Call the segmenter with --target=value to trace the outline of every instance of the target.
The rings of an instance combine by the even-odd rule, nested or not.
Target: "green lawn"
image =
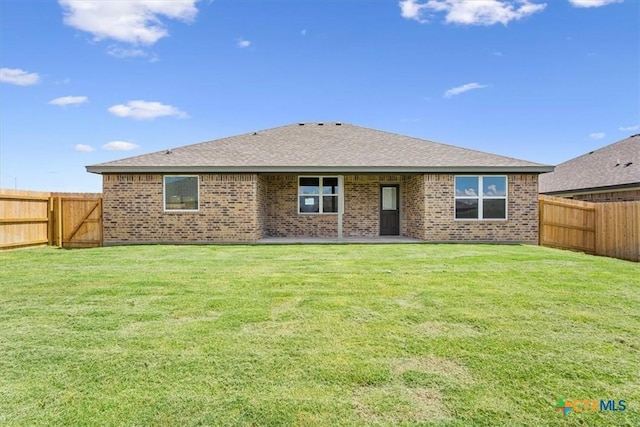
[[[640,425],[640,264],[539,247],[519,246],[410,244],[404,245],[186,246],[151,246],[65,250],[41,248],[0,252],[0,425],[303,425],[372,425],[515,426]],[[566,416],[554,408],[560,396],[567,400],[589,399],[626,400],[627,411],[569,412]]]

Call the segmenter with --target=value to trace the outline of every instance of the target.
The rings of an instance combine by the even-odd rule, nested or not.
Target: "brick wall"
[[[344,176],[345,211],[343,222],[343,235],[346,237],[374,237],[379,235],[379,229],[380,225],[379,216],[379,195],[380,176],[376,175],[363,175],[359,176],[349,175]]]
[[[402,210],[401,214],[403,235],[414,238],[421,239],[425,239],[425,175],[408,176],[404,183],[402,190],[403,197],[402,202]]]
[[[334,214],[298,214],[298,179],[299,175],[295,174],[264,175],[267,189],[267,214],[265,222],[265,234],[269,236],[280,237],[306,236],[311,237],[337,237],[338,229],[338,217]],[[379,200],[380,184],[404,183],[405,177],[401,175],[344,175],[344,196],[345,214],[343,218],[343,237],[374,237],[379,235]],[[401,227],[405,224],[401,219]],[[402,201],[406,199],[401,195]]]
[[[298,214],[298,174],[279,174],[263,176],[266,189],[266,202],[265,235],[276,237],[336,237],[338,222],[336,214]]]
[[[508,220],[499,221],[454,220],[454,175],[446,174],[425,174],[424,179],[425,186],[424,201],[425,206],[424,229],[424,240],[431,241],[476,241],[538,243],[538,207],[537,198],[538,174],[514,174],[508,175]]]
[[[182,243],[215,242],[251,242],[260,238],[262,233],[258,214],[259,180],[257,174],[200,174],[200,208],[198,212],[163,212],[163,174],[104,174],[103,179],[103,229],[105,245],[129,243]]]
[[[257,209],[258,239],[264,236],[266,232],[266,225],[265,225],[267,213],[267,190],[266,181],[263,176],[257,175],[257,198],[256,205]]]
[[[298,174],[259,175],[248,174],[200,174],[200,210],[196,212],[163,212],[163,177],[159,174],[107,174],[103,176],[104,241],[106,245],[122,243],[144,243],[253,242],[264,236],[287,237],[337,237],[338,215],[298,214]],[[379,193],[381,184],[400,184],[401,210],[401,235],[431,241],[507,241],[536,243],[538,238],[537,174],[509,174],[508,221],[475,221],[454,219],[454,176],[449,174],[382,175],[348,175],[344,175],[345,213],[343,220],[343,236],[348,237],[374,237],[379,235]]]
[[[634,201],[640,201],[640,190],[628,190],[624,191],[620,191],[601,193],[574,195],[572,198],[576,200],[579,200],[591,202],[611,202]]]
[[[401,204],[405,199],[402,193],[403,183],[406,177],[402,175],[345,175],[344,179],[345,195],[345,210],[343,230],[346,237],[375,237],[380,235],[380,186],[383,184],[400,184],[400,196]],[[401,217],[401,234],[404,235],[404,222]],[[403,211],[402,204],[401,211]]]

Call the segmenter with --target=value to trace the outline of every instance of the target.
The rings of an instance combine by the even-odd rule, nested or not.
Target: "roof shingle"
[[[636,185],[640,186],[640,134],[638,134],[567,161],[557,166],[553,172],[542,174],[539,179],[539,188],[541,193],[550,193],[573,192],[583,190],[592,190],[623,186]]]
[[[215,140],[90,166],[86,166],[89,172],[103,173],[116,172],[149,172],[210,171],[249,172],[290,171],[331,169],[348,171],[363,170],[379,171],[420,170],[428,171],[468,169],[489,170],[545,172],[553,169],[550,166],[381,131],[342,123],[299,123]]]

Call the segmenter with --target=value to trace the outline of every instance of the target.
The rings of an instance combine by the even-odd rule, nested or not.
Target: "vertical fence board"
[[[46,244],[48,240],[48,210],[49,204],[48,193],[10,190],[1,190],[0,195],[0,249]]]
[[[597,253],[602,255],[640,262],[640,202],[614,202],[612,203],[604,203],[596,205],[598,221],[598,227],[601,231],[597,237]]]
[[[48,218],[47,231],[48,245],[52,245],[54,241],[54,203],[55,199],[50,195],[48,203]]]
[[[62,198],[58,196],[57,201],[57,210],[56,221],[57,221],[56,225],[57,235],[57,246],[62,247],[63,245],[63,211]]]

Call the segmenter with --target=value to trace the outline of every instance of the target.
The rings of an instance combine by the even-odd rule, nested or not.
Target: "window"
[[[503,220],[507,218],[507,176],[455,176],[455,219]]]
[[[339,201],[338,177],[299,177],[298,195],[299,207],[299,213],[337,213]]]
[[[198,211],[199,207],[199,176],[164,176],[164,207],[165,211]]]

